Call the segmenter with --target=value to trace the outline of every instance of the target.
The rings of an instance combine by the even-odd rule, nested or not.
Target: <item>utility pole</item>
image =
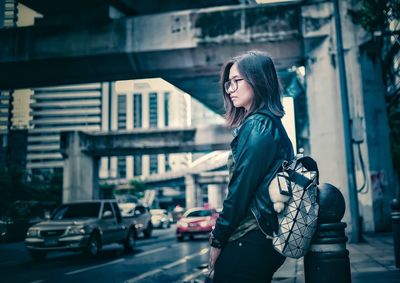
[[[343,123],[346,160],[346,166],[348,177],[348,184],[352,226],[351,241],[353,243],[361,242],[360,223],[357,191],[356,188],[356,182],[354,166],[354,156],[351,129],[350,109],[349,104],[347,84],[346,69],[343,51],[343,46],[340,13],[339,0],[333,0],[334,6],[334,13],[336,36],[336,42],[339,73],[340,91],[342,106]]]

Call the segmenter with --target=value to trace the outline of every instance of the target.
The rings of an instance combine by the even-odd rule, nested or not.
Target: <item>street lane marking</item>
[[[138,257],[154,253],[167,249],[167,247],[161,247],[159,248],[145,252],[141,253],[136,256],[135,257],[135,258]]]
[[[110,265],[124,261],[126,260],[123,258],[117,260],[102,264],[89,267],[65,273],[67,275],[71,275],[87,271],[94,269],[103,267],[109,265]],[[163,247],[141,253],[134,257],[138,257],[151,254],[154,253],[167,249],[167,247]],[[38,283],[37,281],[36,283]]]
[[[147,277],[151,276],[155,274],[163,271],[163,270],[159,268],[154,270],[141,274],[143,275],[141,275],[130,279],[124,282],[128,283],[131,283],[138,282],[143,279]]]
[[[199,252],[189,256],[186,256],[176,261],[169,264],[165,265],[160,268],[158,268],[142,274],[142,275],[134,277],[124,282],[127,283],[131,283],[138,282],[143,279],[145,278],[153,275],[160,272],[165,271],[174,267],[178,265],[183,264],[189,260],[207,253],[209,250],[208,248],[204,248]]]
[[[196,271],[189,275],[188,275],[181,280],[177,281],[177,282],[181,283],[182,282],[190,282],[204,273],[207,273],[207,271],[203,270],[196,270]]]
[[[64,274],[67,275],[72,275],[83,272],[94,269],[99,268],[110,265],[115,264],[126,260],[123,258],[116,260],[102,264],[89,267],[73,271]]]

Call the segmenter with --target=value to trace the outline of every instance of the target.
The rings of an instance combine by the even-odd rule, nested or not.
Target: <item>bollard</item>
[[[304,270],[306,283],[335,283],[339,282],[344,283],[350,283],[351,279],[349,253],[346,247],[347,238],[345,232],[346,223],[340,222],[344,215],[345,209],[345,202],[343,196],[339,190],[332,185],[325,183],[318,187],[319,206],[318,226],[312,240],[309,252],[304,256]]]
[[[392,214],[391,212],[392,217],[392,221],[393,241],[395,257],[395,264],[397,268],[400,268],[400,203],[397,199],[393,199],[391,204]]]

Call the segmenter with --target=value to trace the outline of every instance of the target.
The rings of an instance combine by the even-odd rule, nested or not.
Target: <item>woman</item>
[[[228,162],[230,177],[228,188],[228,194],[223,204],[223,209],[218,219],[214,230],[210,235],[210,268],[213,272],[213,282],[240,282],[263,283],[270,282],[274,273],[283,263],[285,258],[273,249],[271,237],[278,227],[277,219],[268,192],[268,185],[281,166],[283,160],[291,160],[293,156],[292,145],[280,120],[285,113],[281,101],[282,97],[275,67],[271,58],[265,53],[258,51],[251,51],[227,61],[222,69],[221,79],[227,123],[233,130],[234,139],[231,143],[231,153]]]

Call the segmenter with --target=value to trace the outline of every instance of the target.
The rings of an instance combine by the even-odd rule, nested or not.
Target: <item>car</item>
[[[200,207],[190,209],[184,213],[177,223],[176,233],[176,237],[178,241],[183,241],[187,235],[191,239],[193,239],[195,235],[207,235],[214,229],[216,221],[218,214],[215,209],[211,209]]]
[[[126,202],[128,203],[118,203],[119,209],[120,207],[121,214],[124,219],[131,219],[135,224],[135,228],[138,236],[143,235],[144,238],[150,238],[152,234],[153,228],[153,224],[152,224],[150,211],[148,207],[141,204]]]
[[[67,251],[80,250],[92,257],[97,256],[102,246],[106,244],[117,243],[122,243],[127,251],[133,251],[136,241],[136,223],[130,218],[126,219],[122,217],[116,201],[108,200],[92,200],[94,201],[71,202],[59,206],[48,220],[37,223],[28,229],[25,240],[25,246],[30,253],[33,259],[43,259],[49,251]]]
[[[162,228],[170,228],[172,220],[172,217],[168,211],[164,209],[151,209],[150,211],[151,215],[151,219],[153,226],[153,227]]]

